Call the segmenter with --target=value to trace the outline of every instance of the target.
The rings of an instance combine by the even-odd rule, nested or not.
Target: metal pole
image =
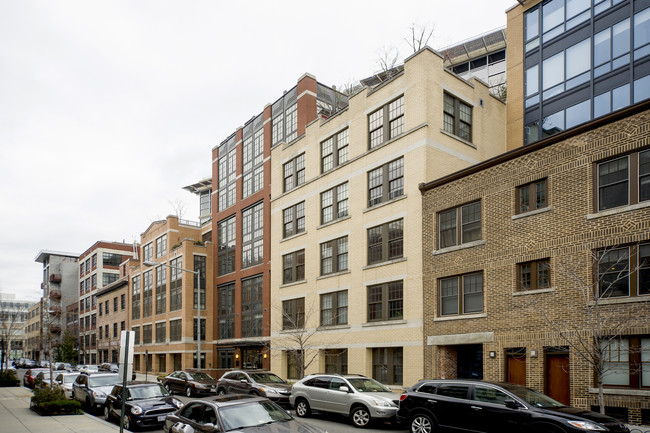
[[[201,309],[201,283],[200,278],[201,280],[200,263],[197,272],[197,292],[198,290],[197,299],[197,314],[198,318],[197,329],[197,364],[200,371],[201,369]]]
[[[127,396],[127,389],[126,385],[128,372],[128,363],[129,357],[128,353],[129,349],[129,340],[130,332],[126,332],[125,347],[124,352],[123,367],[123,371],[122,386],[123,384],[122,393],[121,411],[120,420],[120,433],[122,433],[123,429],[125,412],[125,403]]]

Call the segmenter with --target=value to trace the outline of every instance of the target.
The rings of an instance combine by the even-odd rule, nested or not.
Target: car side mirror
[[[340,386],[338,390],[343,392],[347,392],[346,393],[350,391],[348,387],[349,386],[343,385],[341,386]]]
[[[248,380],[246,379],[241,379],[240,382],[243,383],[248,383]]]
[[[518,409],[522,407],[521,404],[512,399],[507,399],[503,401],[505,402],[504,403],[507,408],[514,409]]]
[[[202,432],[209,433],[219,432],[220,430],[215,424],[211,423],[205,423],[200,426],[200,429]]]

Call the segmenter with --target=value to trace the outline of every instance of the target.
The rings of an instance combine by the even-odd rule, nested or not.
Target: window
[[[156,267],[156,314],[162,314],[166,312],[166,303],[167,281],[167,269],[165,265],[161,265]]]
[[[119,274],[111,273],[102,273],[103,286],[106,286],[118,280],[119,278]],[[88,292],[90,289],[90,279],[86,280],[87,286],[86,288]]]
[[[624,336],[601,341],[601,348],[603,351],[604,365],[605,371],[603,377],[603,382],[605,386],[614,387],[621,387],[637,389],[650,387],[650,339],[646,336]]]
[[[206,309],[206,256],[200,256],[196,255],[193,257],[194,261],[194,271],[199,273],[193,275],[193,308],[197,310],[197,305],[198,301],[197,299],[199,284],[200,286],[200,300],[201,304],[200,308],[204,310]],[[200,285],[199,282],[199,275],[200,277]]]
[[[305,154],[301,154],[283,165],[284,181],[284,187],[283,191],[286,192],[304,183],[305,181]]]
[[[439,279],[440,303],[440,316],[453,315],[458,315],[460,311],[464,314],[479,313],[483,311],[483,276],[482,272],[475,273]]]
[[[150,270],[143,273],[143,309],[142,313],[143,317],[147,317],[151,316],[152,312],[153,288],[153,272]],[[117,297],[114,300],[114,311],[117,311]]]
[[[399,219],[379,226],[368,229],[368,265],[383,262],[394,259],[399,258],[403,256],[403,220]]]
[[[288,300],[282,302],[283,310],[283,330],[304,328],[305,311],[304,306],[305,298],[298,298],[296,299]]]
[[[174,311],[182,309],[182,263],[182,258],[180,257],[170,261],[171,272],[170,283],[170,311]]]
[[[160,323],[156,323],[155,325],[156,331],[156,342],[159,343],[164,343],[166,339],[166,325],[165,321]]]
[[[343,271],[348,269],[348,237],[346,236],[327,242],[321,244],[321,275],[325,275]]]
[[[297,103],[289,107],[285,112],[285,139],[287,143],[293,141],[297,136]]]
[[[170,320],[169,324],[170,332],[170,341],[181,341],[182,337],[182,321],[183,320],[180,319],[176,320]]]
[[[284,255],[283,256],[283,284],[305,280],[305,249]]]
[[[157,238],[155,242],[156,242],[156,257],[158,258],[163,256],[166,254],[167,246],[167,239],[166,234]]]
[[[263,262],[263,228],[264,210],[263,201],[247,209],[242,212],[242,268],[245,268],[257,265]]]
[[[447,93],[444,93],[443,124],[443,130],[457,136],[466,141],[471,142],[472,138],[472,107]]]
[[[150,242],[143,247],[143,260],[146,261],[151,261],[153,258],[153,244],[154,243]]]
[[[547,99],[588,81],[590,77],[591,56],[590,37],[568,48],[564,51],[542,61],[542,99]]]
[[[132,279],[132,319],[140,319],[140,301],[141,293],[140,280],[140,276],[134,276]],[[105,302],[106,309],[105,313],[108,314],[108,301]]]
[[[246,198],[262,189],[263,187],[264,169],[263,164],[264,160],[263,133],[263,129],[260,129],[244,139],[243,146],[243,189],[242,198]]]
[[[533,290],[550,288],[550,260],[548,259],[539,260],[518,264],[518,290]]]
[[[218,239],[218,275],[224,275],[235,271],[236,232],[236,220],[235,215],[218,223],[217,231]]]
[[[109,301],[107,300],[104,305],[105,310],[105,314],[108,315],[109,313]],[[134,288],[135,286],[135,281],[136,277],[134,277]],[[138,279],[138,286],[139,284],[139,277],[137,277]]]
[[[263,276],[256,277],[247,279],[242,281],[242,337],[262,336],[263,320]]]
[[[119,254],[104,252],[103,255],[103,265],[104,267],[109,266],[115,266],[115,267],[119,266],[122,260],[122,256]]]
[[[152,325],[148,324],[150,325],[143,325],[142,329],[143,333],[143,344],[148,344],[152,343]],[[117,324],[115,324],[114,327],[115,331],[117,328]]]
[[[403,284],[402,280],[383,284],[368,286],[367,291],[368,313],[368,322],[376,321],[395,320],[403,319]]]
[[[202,318],[201,319],[201,341],[205,341],[206,339],[206,319]],[[198,339],[197,330],[198,332],[197,325],[198,319],[194,318],[196,319],[193,319],[193,340],[198,340]]]
[[[300,379],[304,376],[303,371],[304,371],[303,367],[304,357],[302,351],[298,350],[286,350],[287,366],[287,379]]]
[[[115,297],[113,299],[113,312],[117,312],[118,310],[118,299],[119,298]]]
[[[534,182],[518,187],[517,191],[518,199],[517,201],[518,207],[517,213],[523,213],[547,207],[547,180],[544,179],[539,181]]]
[[[348,294],[347,290],[320,295],[320,314],[321,312],[320,322],[320,326],[344,325],[348,323]]]
[[[594,69],[594,77],[597,77],[621,66],[628,65],[630,60],[629,58],[630,44],[630,19],[628,18],[595,34],[593,43],[594,57],[593,63]]]
[[[219,146],[218,177],[218,191],[219,211],[222,211],[234,205],[236,200],[236,142],[234,136]]]
[[[324,349],[325,365],[325,371],[327,374],[331,374],[335,373],[344,375],[348,374],[348,349]]]
[[[403,348],[399,347],[390,347],[388,348],[376,348],[372,349],[373,375],[374,379],[384,384],[391,385],[401,385],[403,381]]]
[[[650,199],[650,149],[636,153],[633,153],[619,158],[598,164],[597,168],[598,190],[598,211],[639,203]]]
[[[235,284],[231,283],[224,286],[218,287],[218,334],[220,339],[228,339],[234,337],[235,304]]]
[[[125,294],[121,294],[120,299],[120,304],[122,312],[126,307],[126,296]]]
[[[118,328],[117,323],[113,323],[113,338],[117,338],[118,334]]]
[[[321,143],[321,172],[324,173],[348,161],[348,151],[349,139],[348,128],[334,135]]]
[[[404,120],[404,97],[402,96],[395,100],[375,111],[368,116],[369,147],[373,148],[397,136],[403,132]]]
[[[305,201],[297,204],[283,210],[283,238],[285,238],[305,231]]]
[[[91,285],[93,289],[97,287],[97,275],[96,273],[91,276]]]
[[[400,158],[368,172],[368,206],[371,207],[404,195],[404,179],[403,158]]]
[[[321,194],[321,223],[324,224],[340,218],[342,218],[348,215],[348,183],[344,183],[322,193]]]
[[[622,247],[605,249],[598,252],[598,278],[599,296],[603,298],[637,296],[650,295],[650,243],[641,243]]]
[[[481,202],[479,201],[438,213],[439,231],[438,235],[440,248],[444,248],[474,241],[481,239]]]
[[[97,266],[97,253],[93,254],[91,259],[92,261],[92,267],[94,270]]]

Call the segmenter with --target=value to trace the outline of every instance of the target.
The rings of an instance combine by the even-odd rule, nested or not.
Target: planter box
[[[47,402],[35,403],[32,398],[30,402],[30,409],[42,416],[67,415],[77,415],[82,414],[81,405],[78,401],[62,400]]]

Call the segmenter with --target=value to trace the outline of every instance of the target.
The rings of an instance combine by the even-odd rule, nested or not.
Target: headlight
[[[175,399],[172,399],[172,404],[176,407],[180,409],[181,408],[184,406],[184,403],[179,400]]]
[[[576,427],[584,430],[599,431],[607,431],[607,429],[595,423],[588,421],[567,421],[568,424],[574,427]]]
[[[260,387],[261,391],[268,393],[266,394],[278,394],[278,391],[274,389],[270,388],[261,388]]]
[[[373,400],[373,403],[377,406],[385,407],[389,407],[392,405],[388,402],[383,400]]]
[[[93,396],[96,398],[105,398],[106,396],[103,392],[97,391],[93,391]]]
[[[131,409],[131,413],[135,414],[133,415],[138,415],[142,413],[143,411],[141,407],[137,406],[132,406]]]

